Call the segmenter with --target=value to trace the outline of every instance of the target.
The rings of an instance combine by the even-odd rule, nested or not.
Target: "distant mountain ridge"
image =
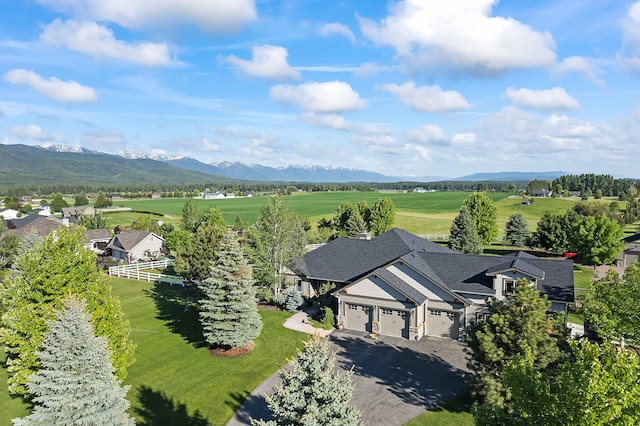
[[[558,171],[546,172],[505,172],[477,173],[456,178],[391,176],[365,170],[332,166],[298,166],[292,165],[275,167],[239,162],[222,161],[210,164],[204,163],[186,155],[168,155],[160,153],[138,153],[130,151],[122,151],[115,155],[76,146],[58,145],[44,147],[23,145],[0,145],[0,186],[15,186],[23,184],[52,182],[98,184],[106,185],[125,182],[146,183],[197,183],[241,180],[250,181],[263,181],[329,183],[367,182],[372,183],[415,182],[417,187],[421,183],[441,181],[530,181],[535,179],[552,180],[567,173]]]

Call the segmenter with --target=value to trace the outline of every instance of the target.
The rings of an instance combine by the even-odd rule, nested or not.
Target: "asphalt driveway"
[[[336,352],[337,367],[345,371],[354,368],[353,382],[355,386],[352,404],[358,407],[366,424],[391,426],[400,425],[429,409],[433,408],[465,390],[467,386],[462,376],[469,373],[464,352],[464,345],[458,342],[439,338],[424,337],[418,342],[384,336],[374,340],[365,337],[364,333],[335,330],[328,338],[330,348]],[[228,425],[233,426],[250,424],[250,418],[259,418],[268,419],[270,414],[263,396],[265,392],[271,393],[274,386],[280,382],[277,372],[254,390]]]

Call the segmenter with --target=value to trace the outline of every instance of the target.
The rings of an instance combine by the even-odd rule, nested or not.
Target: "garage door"
[[[409,337],[409,316],[407,311],[403,311],[390,309],[386,309],[382,308],[380,311],[380,330],[381,334],[391,336],[407,338]]]
[[[372,307],[368,306],[352,304],[346,304],[346,328],[352,330],[371,332]]]
[[[460,322],[459,318],[460,314],[456,312],[451,312],[433,309],[429,309],[429,314],[427,326],[427,334],[434,336],[447,337],[453,339],[458,339],[459,335],[459,328]]]

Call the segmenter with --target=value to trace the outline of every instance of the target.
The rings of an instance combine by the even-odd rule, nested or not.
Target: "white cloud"
[[[349,84],[341,81],[335,81],[331,82],[309,82],[297,86],[289,85],[278,85],[274,86],[270,89],[269,96],[274,100],[282,103],[298,105],[302,109],[308,111],[324,113],[333,113],[349,111],[360,109],[366,107],[366,101],[362,100],[357,92],[353,90]]]
[[[560,62],[551,66],[550,70],[552,75],[557,77],[561,77],[571,73],[582,73],[587,80],[599,87],[604,87],[604,81],[598,77],[602,72],[597,65],[592,59],[579,56],[572,56],[565,58]]]
[[[49,78],[48,80],[43,78],[35,72],[23,69],[15,69],[8,72],[4,75],[3,79],[13,84],[26,84],[42,95],[64,102],[95,102],[99,99],[94,89],[90,87],[84,86],[74,81],[63,81],[53,77]]]
[[[640,1],[637,1],[630,6],[626,16],[621,21],[624,41],[623,46],[617,57],[625,68],[633,70],[640,71]]]
[[[389,92],[395,95],[406,105],[410,108],[418,111],[429,112],[440,112],[462,110],[471,108],[471,106],[458,91],[443,91],[438,85],[417,87],[412,80],[401,85],[393,84],[387,84],[379,86],[378,88]]]
[[[270,157],[277,153],[281,148],[279,144],[264,138],[255,138],[245,143],[242,149],[244,153],[251,156],[255,156],[259,158]]]
[[[45,141],[58,143],[66,141],[65,140],[64,136],[59,134],[49,135],[44,132],[41,127],[32,124],[25,127],[21,126],[15,126],[11,128],[10,133],[14,136],[20,139],[26,139],[38,141]]]
[[[622,20],[622,25],[624,37],[628,40],[636,41],[640,41],[640,1],[636,1],[635,3],[630,6],[626,16]]]
[[[341,35],[347,38],[353,43],[357,40],[353,33],[346,25],[338,23],[329,23],[323,25],[319,30],[319,34],[325,37],[333,35]]]
[[[576,109],[580,108],[580,103],[569,95],[563,88],[557,87],[546,90],[533,90],[525,88],[516,89],[512,87],[506,89],[506,96],[516,104],[520,106],[543,110]]]
[[[537,31],[513,18],[492,16],[492,8],[497,0],[457,0],[451,1],[429,0],[403,0],[391,6],[389,16],[378,23],[369,19],[359,18],[361,30],[365,36],[378,45],[391,45],[401,58],[405,58],[414,68],[429,69],[435,66],[443,65],[479,73],[499,73],[513,69],[542,67],[551,64],[555,58],[555,44],[550,33]]]
[[[451,140],[452,144],[457,145],[467,145],[475,143],[477,140],[477,136],[475,133],[467,132],[465,133],[456,133],[452,136]]]
[[[346,130],[350,127],[348,122],[341,116],[334,114],[317,114],[313,112],[308,112],[299,116],[299,119],[303,122],[308,124],[315,125],[323,127],[327,127],[339,130]]]
[[[165,66],[171,63],[167,45],[163,43],[144,42],[131,44],[116,39],[112,30],[94,22],[77,22],[72,20],[64,21],[57,19],[46,27],[40,36],[40,41],[47,44],[63,47],[96,57],[109,58],[134,62],[149,66]]]
[[[75,17],[82,19],[113,22],[127,28],[133,28],[164,27],[173,23],[191,23],[209,32],[222,33],[238,30],[248,22],[257,19],[257,12],[254,0],[133,0],[37,0],[41,3],[55,10],[71,14]]]
[[[203,151],[210,152],[217,152],[222,151],[222,148],[218,141],[211,141],[208,139],[204,137],[202,137],[201,142],[201,148]]]
[[[429,144],[435,142],[440,142],[447,141],[448,138],[444,130],[440,126],[436,125],[424,125],[417,128],[407,131],[405,135],[406,139],[412,142],[422,144]]]
[[[241,59],[233,55],[223,58],[223,60],[236,66],[247,75],[279,80],[283,80],[300,77],[300,73],[289,65],[287,61],[288,53],[286,48],[279,46],[263,45],[252,47],[252,60],[247,60]]]
[[[382,66],[374,63],[368,62],[362,64],[356,69],[354,71],[355,74],[361,76],[366,76],[379,74],[379,73],[391,71],[397,68],[396,66]]]

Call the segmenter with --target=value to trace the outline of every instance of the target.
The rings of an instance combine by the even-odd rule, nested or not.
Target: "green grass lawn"
[[[261,311],[264,327],[262,334],[256,341],[256,348],[249,354],[235,358],[224,358],[210,355],[201,335],[193,299],[186,288],[113,278],[112,282],[114,294],[120,298],[124,312],[132,327],[131,337],[136,344],[136,362],[128,370],[127,384],[132,385],[127,398],[133,403],[130,411],[136,418],[138,424],[157,425],[164,424],[187,425],[226,424],[249,393],[263,381],[285,364],[289,358],[293,357],[306,339],[307,335],[284,328],[281,323],[292,314],[278,311]],[[0,424],[9,424],[11,418],[26,415],[28,407],[19,399],[11,399],[6,390],[6,371],[3,367],[0,371],[0,381],[5,391],[0,394]]]
[[[406,426],[419,426],[423,425],[436,426],[474,426],[474,421],[471,412],[471,407],[473,403],[473,399],[469,391],[458,396],[439,407],[433,410],[430,410],[421,415],[416,417],[403,425]]]

